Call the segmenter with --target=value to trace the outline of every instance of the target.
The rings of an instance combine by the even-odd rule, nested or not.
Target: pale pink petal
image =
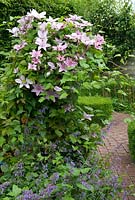
[[[54,90],[58,92],[62,91],[62,88],[57,86],[56,87],[55,85]]]
[[[15,82],[21,84],[22,82],[23,81],[19,79],[15,79]]]

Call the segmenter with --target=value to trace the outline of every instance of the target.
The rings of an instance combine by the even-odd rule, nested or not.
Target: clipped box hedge
[[[82,96],[78,98],[78,104],[83,106],[84,109],[87,113],[95,115],[92,118],[94,122],[98,123],[102,126],[104,126],[106,123],[111,117],[113,109],[112,102],[111,98],[98,96]]]
[[[129,144],[129,148],[132,160],[135,162],[135,120],[133,121],[131,121],[128,125],[128,134]]]

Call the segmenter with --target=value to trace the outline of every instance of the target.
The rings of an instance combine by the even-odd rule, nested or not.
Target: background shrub
[[[107,0],[89,0],[85,0],[85,2],[80,0],[75,0],[73,4],[75,8],[76,13],[77,13],[93,23],[95,32],[96,31],[101,31],[105,37],[106,41],[106,47],[104,48],[109,61],[108,64],[113,65],[112,61],[118,63],[121,62],[119,61],[124,62],[127,58],[130,52],[131,53],[134,48],[135,44],[135,18],[132,11],[132,5],[130,0],[128,1],[124,0],[123,2],[119,1],[119,3],[115,0],[111,1]]]
[[[133,121],[131,121],[128,126],[128,134],[129,144],[129,148],[131,156],[131,157],[133,160],[134,162],[135,160],[135,120]]]

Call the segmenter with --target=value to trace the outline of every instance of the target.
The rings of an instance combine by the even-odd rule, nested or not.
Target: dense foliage
[[[97,95],[103,96],[106,97],[111,97],[113,101],[113,106],[116,111],[126,111],[130,112],[135,113],[135,97],[134,93],[135,89],[135,82],[134,78],[130,77],[129,76],[124,74],[118,70],[115,70],[111,71],[107,70],[97,75],[93,76],[93,80],[91,82],[88,86],[90,95],[94,96]]]
[[[134,162],[135,160],[135,121],[131,121],[128,125],[128,132],[129,144],[129,148],[131,156],[131,157],[133,160]]]
[[[1,68],[1,76],[0,101],[2,102],[0,106],[0,132],[1,130],[0,143],[1,150],[0,157],[1,161],[0,194],[2,200],[55,199],[72,200],[81,199],[85,200],[89,199],[94,200],[112,200],[117,198],[120,187],[117,176],[112,175],[109,170],[104,170],[101,162],[96,153],[97,145],[102,142],[102,136],[99,124],[95,122],[93,114],[90,109],[86,112],[83,107],[78,105],[78,97],[83,93],[88,95],[89,89],[85,86],[90,84],[93,76],[102,72],[105,67],[103,56],[102,47],[104,43],[104,38],[99,34],[93,35],[91,28],[91,24],[75,14],[65,18],[63,17],[54,19],[51,17],[46,17],[45,12],[39,13],[34,9],[18,20],[18,25],[8,31],[13,34],[13,48],[7,57],[7,63],[4,63],[4,68]]]

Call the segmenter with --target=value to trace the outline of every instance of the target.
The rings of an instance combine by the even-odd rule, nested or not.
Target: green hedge
[[[19,15],[21,16],[25,14],[26,14],[26,12],[33,8],[40,12],[45,11],[47,12],[47,16],[58,17],[68,15],[69,13],[73,13],[73,7],[69,0],[32,0],[26,1],[28,0],[0,0],[0,5],[1,9],[0,16],[0,21],[7,20],[8,20],[10,16],[15,16]]]
[[[107,123],[105,122],[108,121],[111,117],[113,109],[112,102],[111,98],[98,96],[88,96],[90,97],[84,96],[82,96],[78,98],[78,104],[83,106],[86,112],[95,115],[92,117],[93,121],[94,121],[98,123],[102,126],[103,126]]]
[[[135,161],[135,120],[133,121],[131,121],[128,126],[128,134],[129,144],[129,148],[132,160]]]

